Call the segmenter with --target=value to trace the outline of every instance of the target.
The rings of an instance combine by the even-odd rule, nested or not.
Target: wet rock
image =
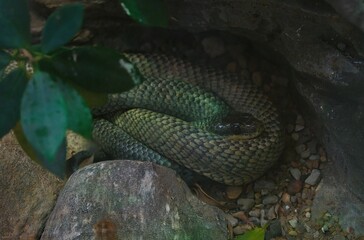
[[[255,205],[255,201],[254,199],[250,199],[240,198],[242,199],[238,199],[237,203],[240,207],[241,210],[246,211],[250,211],[253,207]]]
[[[268,196],[263,198],[263,203],[264,205],[273,204],[277,203],[279,199],[276,195],[270,195]]]
[[[262,180],[258,180],[260,181],[255,182],[254,186],[254,190],[255,192],[259,192],[263,190],[266,190],[271,191],[275,189],[276,189],[276,184],[274,182],[270,181]]]
[[[299,180],[294,180],[290,182],[287,187],[287,192],[292,195],[293,195],[300,192],[302,190],[303,186],[303,182]]]
[[[311,185],[316,185],[320,179],[321,175],[321,174],[320,170],[316,169],[313,169],[310,175],[306,178],[305,183]]]
[[[271,239],[282,236],[282,228],[281,224],[279,220],[273,220],[268,227],[265,235],[265,239]]]
[[[238,222],[238,219],[229,214],[225,214],[227,215],[225,217],[229,224],[233,227],[237,226]]]
[[[295,168],[291,168],[289,169],[290,173],[294,179],[299,180],[301,176],[301,171],[299,169]]]
[[[233,231],[235,235],[239,235],[245,233],[253,228],[248,224],[242,224],[244,225],[239,225],[234,228],[233,227]]]
[[[121,161],[114,160],[95,164],[85,167],[72,175],[59,197],[56,205],[47,222],[41,239],[69,239],[75,237],[85,239],[101,238],[106,230],[111,228],[113,236],[125,239],[139,238],[148,239],[169,239],[180,238],[203,239],[226,239],[227,233],[225,214],[217,208],[202,203],[193,195],[183,181],[176,177],[176,173],[170,169],[147,162],[129,161],[125,160]]]
[[[254,217],[260,218],[258,217],[260,217],[261,211],[260,209],[255,209],[249,212],[249,216]]]

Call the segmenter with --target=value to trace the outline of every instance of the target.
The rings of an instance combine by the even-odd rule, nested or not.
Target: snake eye
[[[245,136],[248,138],[251,136],[256,136],[260,134],[262,127],[262,125],[260,121],[259,121],[250,114],[244,113],[233,112],[221,120],[213,126],[212,131],[217,134],[222,135],[240,135]]]

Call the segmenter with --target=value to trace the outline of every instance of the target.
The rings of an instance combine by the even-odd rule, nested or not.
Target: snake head
[[[223,118],[213,125],[211,131],[219,135],[226,136],[233,139],[244,140],[255,138],[261,134],[263,130],[263,124],[257,119],[248,113],[232,112]]]

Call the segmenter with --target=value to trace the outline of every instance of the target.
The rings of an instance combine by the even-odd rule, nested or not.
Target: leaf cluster
[[[143,80],[138,71],[122,54],[106,48],[85,46],[79,47],[70,47],[66,45],[75,37],[81,28],[85,9],[83,5],[79,3],[67,4],[54,11],[47,20],[44,27],[40,44],[31,44],[29,5],[27,0],[0,0],[0,110],[0,138],[13,129],[19,142],[31,157],[56,175],[63,177],[65,173],[65,159],[66,147],[65,132],[69,129],[87,138],[91,137],[92,125],[92,118],[89,107],[104,102],[107,93],[120,92],[128,90]],[[143,24],[165,26],[167,22],[165,11],[153,3],[161,1],[120,0],[126,13]],[[159,14],[154,17],[149,11],[156,8]]]

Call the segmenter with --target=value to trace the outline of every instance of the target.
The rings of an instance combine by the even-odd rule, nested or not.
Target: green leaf
[[[0,72],[2,72],[10,62],[11,60],[11,56],[7,53],[3,51],[0,51]]]
[[[61,7],[51,14],[46,23],[42,35],[42,41],[41,45],[43,53],[49,53],[69,42],[77,33],[80,29],[82,25],[83,18],[84,12],[84,8],[82,4],[78,3],[74,3],[72,4],[68,4]]]
[[[124,9],[125,13],[135,20],[145,25],[155,26],[160,27],[166,27],[168,24],[168,17],[167,13],[166,6],[163,0],[119,0],[123,9]]]
[[[64,82],[58,82],[59,86],[62,91],[64,99],[66,103],[68,123],[68,128],[81,135],[87,138],[91,138],[92,126],[92,116],[90,110],[81,96],[77,92],[77,91]]]
[[[42,158],[27,140],[25,136],[21,125],[19,121],[13,129],[14,132],[18,142],[22,148],[28,155],[32,160],[41,165],[50,171],[57,176],[61,178],[65,178],[66,166],[67,162],[65,161],[66,155],[66,144],[65,139],[62,143],[57,151],[55,160],[53,162],[47,161],[47,159]]]
[[[27,83],[26,74],[23,69],[17,68],[8,74],[2,79],[0,81],[0,107],[1,111],[0,116],[0,138],[4,136],[7,133],[13,128],[20,117],[20,107],[21,99],[25,89]]]
[[[127,91],[137,84],[141,83],[142,77],[137,69],[121,54],[115,51],[106,48],[96,47],[78,47],[71,49],[61,51],[50,59],[44,58],[39,63],[39,67],[44,71],[46,71],[58,76],[62,79],[69,80],[90,91],[106,93],[113,93]]]
[[[28,6],[28,0],[0,0],[0,48],[17,48],[26,47],[30,45],[30,16]]]
[[[45,159],[47,167],[50,164],[55,163],[57,152],[65,138],[65,133],[67,126],[67,113],[66,104],[64,100],[62,92],[57,85],[51,78],[48,73],[45,73],[38,70],[34,73],[33,77],[26,87],[21,104],[21,122],[26,138],[32,145],[41,159]]]
[[[255,228],[251,230],[242,235],[238,235],[234,240],[264,240],[266,229],[264,228]]]

